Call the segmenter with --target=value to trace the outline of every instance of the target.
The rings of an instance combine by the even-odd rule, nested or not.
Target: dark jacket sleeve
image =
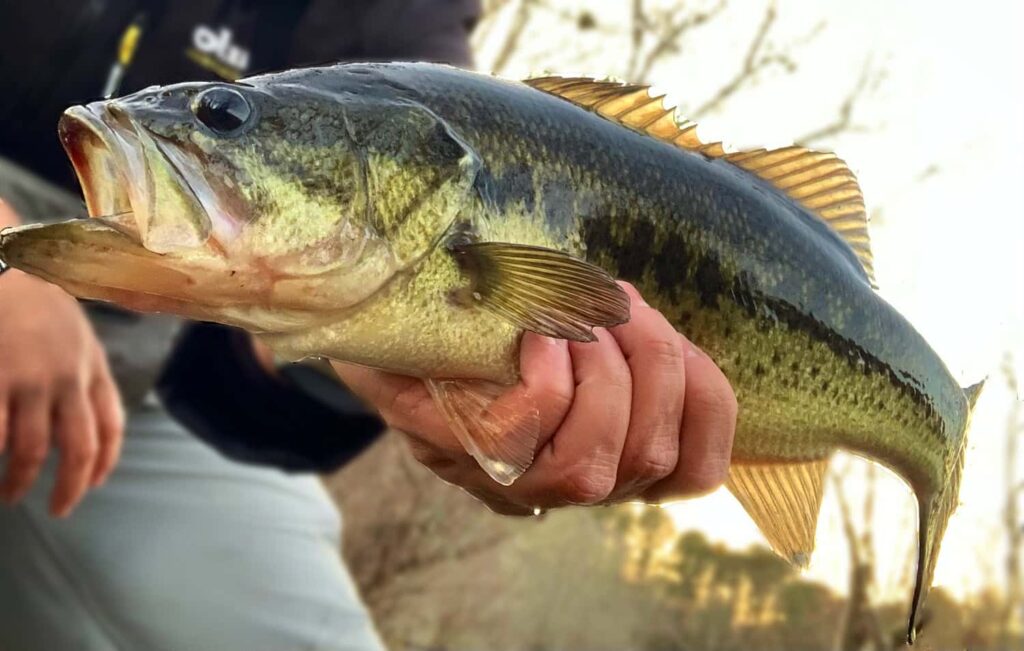
[[[282,367],[279,376],[270,376],[256,360],[248,334],[231,328],[206,323],[187,326],[157,384],[157,392],[168,411],[194,434],[227,457],[242,462],[272,466],[291,472],[331,472],[351,460],[377,438],[385,426],[378,416],[360,403],[336,380],[310,366],[294,365]]]
[[[372,3],[364,17],[362,27],[362,53],[365,58],[377,60],[416,60],[440,62],[462,67],[470,67],[473,59],[468,38],[480,16],[480,0],[386,0]]]

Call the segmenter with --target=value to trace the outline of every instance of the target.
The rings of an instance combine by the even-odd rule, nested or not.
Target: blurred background
[[[964,385],[989,377],[972,425],[961,502],[944,541],[920,649],[1024,649],[1024,575],[1024,405],[1019,382],[1024,381],[1024,209],[1017,195],[1024,167],[1023,5],[993,0],[958,3],[816,0],[488,0],[474,37],[478,69],[514,79],[544,73],[609,77],[653,83],[686,117],[699,121],[703,141],[723,140],[733,148],[805,144],[838,152],[858,175],[870,209],[879,291],[924,334]],[[633,505],[565,511],[525,520],[494,517],[459,490],[443,484],[412,460],[399,439],[388,437],[327,482],[346,517],[344,552],[386,641],[395,649],[759,649],[901,649],[914,567],[915,511],[909,490],[895,476],[860,459],[841,456],[833,462],[812,564],[800,574],[772,555],[736,502],[725,492],[660,508]]]

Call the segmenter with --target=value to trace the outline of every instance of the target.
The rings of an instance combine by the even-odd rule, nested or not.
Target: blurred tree
[[[856,651],[869,648],[879,651],[887,649],[888,645],[872,601],[874,587],[875,567],[873,529],[876,467],[872,464],[867,465],[863,509],[860,518],[855,518],[840,476],[848,474],[849,463],[844,471],[835,470],[832,474],[833,488],[837,496],[849,555],[849,582],[846,604],[837,644],[840,651]]]
[[[1021,551],[1024,544],[1024,521],[1019,514],[1019,505],[1024,489],[1024,480],[1018,472],[1019,457],[1018,448],[1020,438],[1024,435],[1024,419],[1021,414],[1020,386],[1014,368],[1012,357],[1008,352],[1004,358],[1001,370],[1013,399],[1007,418],[1005,453],[1005,482],[1006,500],[1004,510],[1004,524],[1007,540],[1006,572],[1007,592],[1004,606],[1001,641],[1008,647],[1014,637],[1020,636],[1024,620],[1024,596],[1022,592]]]
[[[576,42],[571,50],[575,60],[567,62],[565,48],[542,51],[529,57],[534,70],[549,70],[554,60],[570,71],[615,41],[623,43],[626,54],[614,69],[602,70],[603,74],[634,82],[648,81],[656,68],[676,64],[686,54],[690,38],[702,30],[712,28],[730,6],[728,0],[693,5],[685,0],[630,0],[628,21],[620,23],[603,23],[589,3],[579,0],[485,0],[483,18],[473,38],[477,51],[487,50],[490,56],[477,61],[480,69],[501,75],[519,55],[532,24],[560,21],[569,33],[597,35],[600,45],[591,49]],[[695,120],[721,109],[736,96],[759,83],[768,71],[778,70],[790,75],[799,71],[799,49],[814,40],[825,28],[826,22],[821,20],[805,34],[796,38],[781,41],[773,35],[779,19],[776,0],[767,0],[760,19],[732,72],[725,75],[721,84],[702,100],[693,98],[686,108],[687,117]],[[796,138],[795,142],[808,145],[826,141],[844,133],[862,131],[867,128],[855,119],[857,103],[878,89],[884,78],[884,72],[868,55],[859,75],[834,111],[834,117]]]

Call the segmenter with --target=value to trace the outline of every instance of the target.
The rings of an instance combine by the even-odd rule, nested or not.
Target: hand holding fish
[[[67,516],[89,489],[102,483],[115,465],[121,448],[123,420],[119,396],[100,344],[77,302],[60,288],[13,269],[0,280],[0,301],[5,307],[0,320],[0,451],[6,459],[6,468],[0,484],[0,498],[12,504],[28,493],[53,448],[59,450],[60,462],[50,504],[52,514]],[[17,223],[16,216],[0,201],[0,224]]]
[[[648,306],[632,286],[622,283],[631,299],[631,320],[620,327],[597,330],[598,342],[590,344],[567,342],[526,333],[521,348],[521,381],[499,399],[524,402],[526,397],[540,410],[541,437],[532,467],[512,486],[501,486],[492,480],[459,442],[420,380],[336,362],[335,368],[351,389],[375,406],[392,426],[406,433],[415,456],[444,480],[462,487],[499,513],[530,516],[534,509],[633,500],[659,502],[708,492],[726,480],[736,418],[736,401],[728,381],[711,359],[676,331],[660,313]]]

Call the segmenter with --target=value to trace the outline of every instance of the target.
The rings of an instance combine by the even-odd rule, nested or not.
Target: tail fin
[[[917,571],[907,633],[907,643],[912,645],[916,637],[921,611],[931,585],[941,542],[949,520],[959,501],[959,493],[964,465],[964,452],[966,448],[966,438],[971,414],[985,381],[982,381],[963,389],[969,405],[965,428],[950,475],[944,487],[938,493],[926,496],[918,494],[919,528],[919,542]]]

